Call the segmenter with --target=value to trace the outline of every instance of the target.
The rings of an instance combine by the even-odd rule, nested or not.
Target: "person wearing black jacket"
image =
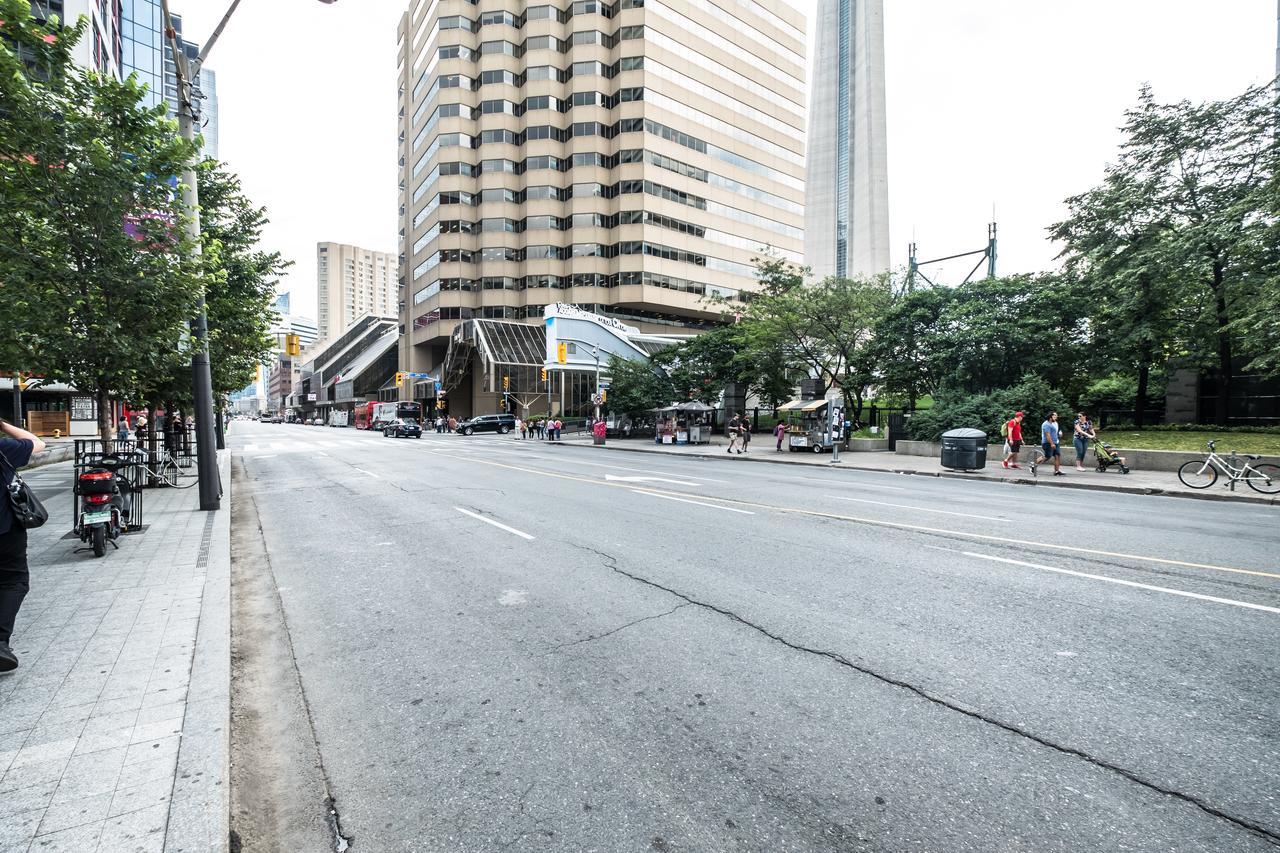
[[[29,577],[27,561],[27,530],[16,523],[7,493],[15,471],[29,462],[32,453],[45,450],[45,443],[35,435],[0,418],[0,453],[7,464],[0,464],[0,477],[5,491],[0,496],[0,672],[8,672],[18,667],[18,660],[9,645],[17,614],[29,589]]]

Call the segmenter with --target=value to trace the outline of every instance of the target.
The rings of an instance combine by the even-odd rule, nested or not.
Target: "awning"
[[[816,410],[828,404],[828,400],[822,398],[808,401],[802,400],[793,400],[778,407],[777,411],[781,412],[785,411],[790,412],[794,411],[803,412],[807,412]]]

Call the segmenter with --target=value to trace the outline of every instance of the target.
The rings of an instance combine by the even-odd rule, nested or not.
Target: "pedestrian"
[[[779,421],[772,432],[776,439],[776,452],[781,452],[786,430],[784,422]]]
[[[1037,467],[1043,461],[1052,460],[1055,476],[1066,476],[1061,470],[1060,432],[1057,412],[1051,412],[1041,426],[1041,453],[1031,468],[1034,475]]]
[[[743,415],[741,421],[741,430],[742,448],[740,452],[744,453],[748,452],[748,446],[751,439],[751,420]]]
[[[560,441],[562,436],[561,434],[563,423],[558,417],[553,424],[553,440]]]
[[[730,440],[726,453],[732,454],[736,448],[740,454],[742,452],[739,446],[741,439],[741,415],[735,414],[729,422],[727,430]]]
[[[457,422],[455,416],[449,416],[447,422],[447,432],[451,434],[455,432],[457,426]]]
[[[1085,470],[1084,461],[1090,441],[1096,439],[1096,433],[1085,412],[1078,412],[1077,417],[1073,425],[1073,442],[1076,453],[1076,468],[1081,471]]]
[[[515,428],[514,432],[516,433],[515,438],[522,438],[525,431],[525,425],[523,420],[518,416],[515,421]]]
[[[1023,412],[1015,411],[1013,417],[1005,421],[1005,426],[1000,428],[1000,432],[1005,434],[1005,461],[1000,463],[1006,467],[1022,467],[1018,463],[1018,454],[1023,448]],[[1036,473],[1036,465],[1032,464],[1032,474]]]
[[[29,576],[27,560],[27,530],[17,524],[8,499],[8,487],[13,481],[17,468],[27,465],[32,454],[45,449],[45,443],[35,435],[0,418],[0,481],[5,493],[0,495],[0,672],[8,672],[18,667],[18,661],[9,644],[18,612],[29,589]]]

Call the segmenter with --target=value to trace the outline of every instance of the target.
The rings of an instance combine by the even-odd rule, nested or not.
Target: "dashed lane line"
[[[535,540],[534,536],[501,523],[495,520],[455,505],[454,509],[463,514],[485,523],[513,534],[526,540]]]

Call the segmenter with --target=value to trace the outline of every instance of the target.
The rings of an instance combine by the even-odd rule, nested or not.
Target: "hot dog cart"
[[[833,438],[830,426],[830,405],[832,401],[824,399],[793,400],[779,407],[777,413],[785,418],[785,429],[786,443],[790,452],[810,450],[815,453],[830,452],[833,447]],[[841,401],[835,401],[839,407]]]

